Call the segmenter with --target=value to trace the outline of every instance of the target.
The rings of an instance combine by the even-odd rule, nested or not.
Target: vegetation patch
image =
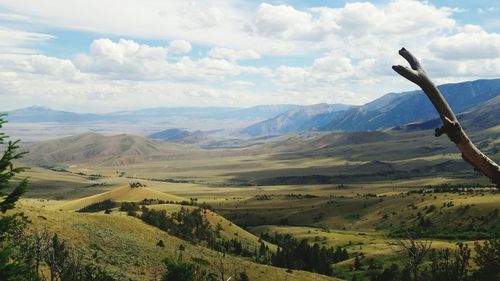
[[[78,210],[77,212],[81,212],[90,213],[104,211],[112,209],[118,206],[118,203],[109,199],[102,201],[91,204],[85,207]]]

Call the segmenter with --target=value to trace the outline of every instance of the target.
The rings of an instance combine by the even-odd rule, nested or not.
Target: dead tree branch
[[[500,188],[500,166],[480,151],[471,141],[462,128],[451,108],[438,89],[429,78],[419,62],[411,53],[404,48],[399,51],[400,55],[407,60],[410,65],[411,69],[400,65],[395,65],[391,68],[405,78],[419,86],[428,97],[439,114],[443,123],[443,127],[435,129],[435,134],[437,137],[445,133],[453,143],[454,142],[462,154],[462,158],[476,169],[481,172]]]
[[[416,240],[409,232],[406,239],[397,239],[394,244],[388,244],[398,256],[407,269],[409,269],[412,275],[412,280],[419,280],[419,270],[431,248],[432,244],[432,241]]]

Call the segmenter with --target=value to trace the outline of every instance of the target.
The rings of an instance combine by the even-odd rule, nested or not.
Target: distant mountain
[[[120,120],[128,122],[159,120],[166,120],[175,117],[181,117],[189,119],[207,119],[220,120],[224,119],[247,120],[265,120],[292,109],[301,107],[297,105],[260,105],[247,108],[219,107],[165,107],[141,109],[141,110],[115,112],[103,115],[107,118],[113,120]]]
[[[147,160],[160,160],[174,157],[183,154],[187,148],[179,145],[156,141],[138,136],[121,134],[123,135],[105,136],[94,133],[86,133],[80,135],[31,144],[23,147],[30,152],[23,158],[23,162],[40,165],[41,164],[70,163],[105,163],[109,165],[120,165],[146,161]]]
[[[82,114],[64,111],[53,110],[49,108],[45,107],[37,106],[33,106],[25,108],[6,112],[8,115],[8,120],[11,122],[48,122],[71,123],[75,123],[92,121],[96,121],[102,119],[103,117],[99,115],[95,114]]]
[[[304,131],[315,129],[322,131],[372,131],[400,126],[411,123],[417,126],[425,126],[424,122],[438,118],[436,111],[424,93],[420,90],[400,93],[391,93],[361,106],[351,106],[339,104],[330,105],[322,104],[308,106],[288,105],[264,105],[247,108],[215,107],[186,107],[172,108],[166,107],[117,112],[105,114],[87,114],[53,110],[48,108],[35,106],[8,112],[8,121],[13,122],[37,123],[43,122],[73,123],[96,122],[126,124],[143,123],[154,124],[153,129],[165,127],[180,127],[206,130],[227,129],[228,135],[238,128],[245,127],[238,132],[250,136],[264,136]],[[457,115],[470,111],[484,103],[482,111],[476,110],[476,115],[468,115],[475,120],[481,120],[485,127],[497,120],[495,112],[487,108],[498,105],[493,99],[500,95],[500,79],[489,79],[442,85],[438,87],[441,91]],[[196,142],[200,135],[195,135],[190,142]],[[492,100],[491,105],[485,102]],[[487,117],[484,112],[490,112]]]
[[[217,115],[211,115],[215,119],[258,119],[262,120],[271,118],[288,111],[296,109],[303,107],[299,105],[286,105],[263,105],[255,106],[248,108],[241,108],[235,109],[225,112],[218,113]]]
[[[267,120],[254,124],[241,130],[240,132],[245,135],[256,136],[282,134],[293,132],[297,132],[321,127],[327,124],[331,120],[337,117],[345,110],[352,106],[341,104],[335,104],[331,105],[327,104],[316,104],[318,105],[303,106],[292,109]]]
[[[210,140],[206,133],[201,131],[197,131],[191,132],[186,130],[175,128],[171,128],[173,129],[169,129],[154,133],[148,136],[149,138],[157,140],[161,140],[170,142],[187,144],[191,144],[203,142]]]
[[[392,127],[414,122],[420,122],[437,118],[438,114],[425,94],[421,90],[408,92],[388,94],[376,100],[359,107],[350,109],[340,116],[331,120],[327,125],[321,127],[321,130],[330,131],[369,131]],[[442,85],[438,87],[456,114],[467,111],[484,102],[500,95],[500,79],[494,79],[490,80],[478,80],[474,81]]]
[[[174,128],[173,129],[169,129],[158,132],[150,135],[149,137],[153,139],[166,140],[173,140],[182,138],[186,137],[190,135],[190,131]]]
[[[466,128],[484,129],[494,127],[500,125],[500,95],[481,104],[462,114],[458,117]]]
[[[465,129],[486,129],[500,125],[500,95],[497,96],[480,104],[465,112],[458,114],[457,117]],[[440,118],[436,118],[423,122],[417,122],[394,127],[393,130],[398,131],[412,131],[433,129],[442,126],[442,122]]]
[[[75,113],[71,112],[55,110],[46,107],[34,106],[7,112],[9,121],[14,122],[28,122],[33,123],[46,122],[75,123],[95,121],[112,122],[135,122],[152,121],[159,122],[177,117],[196,120],[201,119],[207,119],[220,120],[224,119],[247,120],[265,120],[292,109],[301,107],[297,105],[262,105],[248,108],[216,107],[166,107],[152,108],[130,111],[124,111],[102,114]]]

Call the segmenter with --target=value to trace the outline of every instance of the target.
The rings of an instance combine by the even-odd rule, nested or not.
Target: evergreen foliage
[[[8,141],[8,136],[0,131],[0,146],[3,150],[0,160],[0,209],[1,213],[0,218],[0,280],[23,280],[28,272],[23,262],[15,255],[18,250],[13,243],[13,232],[16,228],[21,227],[25,224],[25,220],[22,214],[17,213],[8,215],[5,214],[7,211],[14,208],[16,202],[26,190],[28,182],[25,178],[12,189],[11,179],[26,169],[23,167],[16,167],[13,162],[23,157],[26,152],[18,152],[19,146],[19,140],[15,141]],[[0,129],[6,122],[3,118],[4,114],[0,114]],[[11,192],[2,192],[6,189],[11,189]]]
[[[272,255],[271,262],[272,265],[285,268],[303,270],[320,273],[326,275],[332,275],[332,264],[348,259],[349,256],[345,248],[338,247],[335,249],[331,247],[327,248],[316,243],[310,245],[306,239],[300,240],[300,241],[294,238],[289,234],[282,234],[276,233],[272,236],[263,232],[261,235],[261,239],[278,245],[278,249],[276,253]]]
[[[85,207],[77,211],[79,212],[96,212],[105,211],[114,208],[118,205],[117,203],[109,199],[102,201],[91,204]]]

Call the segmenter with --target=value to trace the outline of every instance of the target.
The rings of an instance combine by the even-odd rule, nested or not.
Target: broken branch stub
[[[410,65],[411,69],[400,65],[395,65],[391,68],[405,78],[419,86],[428,97],[439,114],[443,123],[442,127],[436,129],[435,135],[439,136],[445,133],[451,141],[454,142],[462,154],[462,158],[477,170],[482,172],[486,176],[500,189],[500,166],[480,151],[472,142],[466,134],[449,105],[433,82],[429,78],[418,60],[408,51],[404,47],[398,52]]]

